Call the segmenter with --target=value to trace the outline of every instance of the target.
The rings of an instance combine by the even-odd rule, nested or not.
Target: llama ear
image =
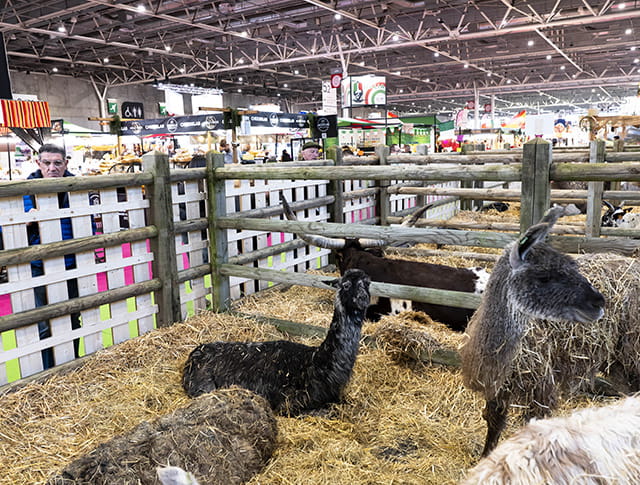
[[[515,269],[524,263],[527,255],[532,248],[537,244],[543,242],[551,229],[551,225],[547,223],[542,223],[530,227],[522,237],[513,246],[511,250],[509,259],[511,267]]]

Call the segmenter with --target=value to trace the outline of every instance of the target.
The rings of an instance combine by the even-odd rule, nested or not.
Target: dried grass
[[[455,484],[477,460],[484,440],[485,426],[481,416],[482,401],[463,387],[458,369],[428,365],[413,361],[399,365],[386,347],[376,348],[363,345],[355,367],[353,377],[346,390],[346,401],[325,411],[298,418],[277,417],[278,433],[276,451],[265,469],[248,483],[257,485],[282,484]],[[0,398],[0,485],[38,484],[79,456],[89,452],[101,443],[130,430],[143,421],[152,420],[186,405],[189,400],[180,387],[181,368],[188,354],[197,343],[219,340],[268,340],[284,338],[272,325],[232,316],[206,313],[166,329],[161,329],[101,352],[87,359],[85,366],[63,375],[54,375],[44,383],[32,383]],[[246,298],[237,305],[237,310],[317,325],[327,326],[331,318],[333,293],[327,290],[293,287],[286,291],[274,288],[259,296]],[[397,324],[418,332],[418,324],[445,348],[455,345],[459,336],[443,329],[419,314],[403,314],[382,320],[388,325]],[[297,339],[304,343],[317,346],[318,338]],[[363,332],[371,334],[375,327],[367,322]],[[571,406],[584,405],[587,401],[571,401]]]
[[[377,324],[365,323],[364,333],[384,342],[379,347],[362,346],[344,402],[323,412],[297,418],[277,417],[278,433],[276,451],[265,469],[248,483],[257,485],[282,484],[456,484],[479,458],[486,430],[481,414],[482,399],[465,389],[458,369],[412,361],[411,356],[430,349],[455,349],[461,337],[420,313],[409,313],[386,317]],[[90,356],[82,367],[62,375],[54,374],[43,383],[34,382],[0,397],[0,485],[38,485],[77,457],[87,453],[105,441],[186,405],[189,401],[180,386],[181,368],[189,352],[199,343],[220,340],[260,341],[286,338],[271,325],[226,314],[205,313],[166,329],[161,329]],[[333,292],[296,286],[289,288],[276,287],[238,302],[236,310],[314,325],[328,326],[333,309]],[[558,415],[602,400],[573,396],[563,403]],[[419,260],[454,266],[475,266],[476,262],[459,258],[453,254],[450,258],[434,257]],[[616,274],[607,279],[613,293],[631,282]],[[506,222],[520,206],[512,203],[509,212],[488,214],[498,222]],[[637,301],[615,301],[615,312],[622,304],[638,308]],[[294,340],[317,346],[319,339],[298,337]],[[514,420],[503,436],[508,437],[520,423]],[[479,213],[463,212],[458,218],[479,218]],[[476,248],[477,252],[502,252],[498,250]],[[639,281],[640,274],[628,274]]]

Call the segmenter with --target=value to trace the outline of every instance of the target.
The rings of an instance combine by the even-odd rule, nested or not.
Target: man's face
[[[39,155],[38,165],[42,173],[44,178],[62,177],[67,167],[68,162],[60,153],[44,152]]]
[[[304,160],[315,160],[319,158],[319,149],[314,147],[310,147],[312,148],[307,148],[303,150],[302,151],[302,156]]]

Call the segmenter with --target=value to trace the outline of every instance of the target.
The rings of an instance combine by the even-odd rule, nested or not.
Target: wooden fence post
[[[522,177],[521,192],[521,205],[520,228],[521,233],[525,232],[528,227],[537,223],[548,209],[550,205],[550,185],[549,174],[552,157],[552,144],[540,138],[536,137],[523,145]]]
[[[622,138],[618,138],[613,140],[613,152],[624,152],[624,141]],[[611,181],[610,184],[610,190],[621,190],[621,181]]]
[[[153,174],[154,183],[145,187],[146,196],[149,201],[149,224],[155,225],[158,230],[158,237],[150,239],[151,250],[154,256],[153,265],[153,273],[162,283],[161,289],[155,293],[155,301],[158,306],[157,327],[166,327],[181,320],[181,314],[179,290],[177,279],[177,265],[172,200],[168,155],[155,151],[142,156],[144,171]]]
[[[383,226],[388,225],[388,217],[390,214],[390,197],[386,189],[390,186],[390,180],[380,180],[378,183],[379,190],[378,197],[378,212],[380,219],[380,225]],[[377,145],[375,148],[375,152],[378,157],[379,165],[388,165],[388,158],[390,151],[390,147],[383,145]]]
[[[460,199],[460,210],[473,210],[473,200],[469,199]],[[460,154],[465,155],[474,150],[476,145],[469,143],[463,143],[461,146],[461,150]],[[460,181],[460,187],[464,189],[473,188],[474,183],[471,181]]]
[[[604,182],[600,181],[588,182],[587,207],[587,212],[585,230],[586,237],[599,237],[601,230],[601,218],[602,198]],[[601,139],[590,141],[590,152],[589,163],[604,163],[605,159],[605,141]]]
[[[214,312],[222,312],[229,309],[231,301],[229,277],[220,274],[220,266],[228,262],[228,246],[227,229],[218,228],[217,222],[219,217],[226,217],[226,180],[215,178],[215,167],[224,167],[224,159],[223,154],[211,152],[206,153],[207,163],[208,213],[209,227],[209,242],[212,271],[212,304]]]
[[[344,210],[343,187],[343,180],[333,180],[329,182],[328,193],[334,197],[334,203],[329,207],[330,217],[330,221],[341,224],[344,223]],[[330,159],[334,160],[334,166],[342,166],[343,162],[342,151],[339,145],[334,145],[327,150]]]

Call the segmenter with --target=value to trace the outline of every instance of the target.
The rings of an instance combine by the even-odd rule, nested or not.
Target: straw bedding
[[[242,484],[262,469],[274,450],[277,430],[275,418],[266,400],[247,390],[236,388],[217,391],[195,399],[187,405],[152,422],[145,421],[128,433],[116,437],[101,445],[90,453],[80,457],[64,468],[63,472],[49,480],[48,485],[104,485],[124,483],[156,484],[156,466],[169,463],[190,471],[206,483]]]
[[[278,433],[275,451],[265,468],[247,483],[254,484],[319,484],[328,483],[360,485],[384,483],[449,485],[457,483],[478,459],[484,442],[485,424],[481,417],[482,402],[479,397],[465,389],[457,368],[426,364],[409,358],[418,350],[457,348],[460,336],[433,324],[424,315],[408,313],[393,317],[386,317],[376,326],[366,321],[363,333],[378,339],[379,346],[362,345],[344,401],[325,410],[296,418],[276,417]],[[79,457],[90,452],[102,443],[128,432],[145,421],[153,421],[191,403],[180,386],[181,369],[188,354],[197,344],[219,340],[273,340],[284,338],[273,326],[252,319],[226,314],[203,313],[186,321],[123,343],[88,358],[83,366],[64,374],[56,373],[43,382],[34,382],[0,397],[0,485],[41,484]],[[333,311],[333,292],[294,286],[287,290],[276,287],[258,296],[246,298],[236,306],[240,311],[327,327]],[[595,400],[582,397],[566,402],[562,412],[575,407],[592,404]],[[319,345],[321,338],[290,337],[308,345]],[[508,437],[519,424],[514,420],[503,436]]]

